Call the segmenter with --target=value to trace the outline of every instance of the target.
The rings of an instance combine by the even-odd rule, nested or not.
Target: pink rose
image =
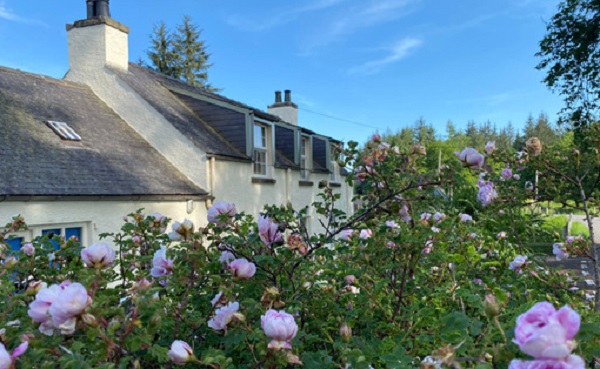
[[[440,222],[447,218],[447,217],[444,213],[436,212],[433,216],[435,222]]]
[[[219,261],[227,265],[232,261],[236,259],[235,258],[234,254],[229,251],[225,251],[222,251],[220,258],[219,256]]]
[[[539,302],[526,312],[518,317],[514,342],[519,346],[520,350],[536,359],[566,359],[571,353],[575,346],[573,339],[577,333],[580,327],[580,317],[578,313],[566,306],[557,311],[552,304],[545,302]]]
[[[215,314],[209,321],[208,324],[209,327],[215,330],[226,330],[228,324],[235,320],[243,320],[244,318],[242,314],[238,313],[239,307],[239,302],[229,302],[226,306],[216,309]]]
[[[214,203],[212,207],[208,210],[207,218],[209,222],[221,226],[232,220],[231,219],[237,214],[237,211],[234,204],[223,201],[219,201]],[[225,218],[225,220],[222,219]]]
[[[507,233],[504,231],[502,231],[500,232],[496,235],[496,238],[499,240],[501,240],[507,237]]]
[[[471,168],[478,169],[482,169],[484,164],[485,159],[483,155],[476,150],[472,148],[466,148],[460,153],[455,153],[459,159],[466,167]]]
[[[15,358],[23,354],[27,350],[28,346],[28,342],[23,342],[13,351],[12,355],[8,353],[4,345],[5,344],[0,343],[0,369],[10,369],[14,368],[13,364],[15,360]]]
[[[411,222],[412,219],[410,214],[409,212],[409,208],[406,202],[404,202],[399,212],[399,213],[401,220],[407,223]]]
[[[274,243],[281,241],[282,237],[279,231],[278,225],[276,224],[267,217],[260,215],[258,222],[258,230],[260,238],[266,245],[270,247]]]
[[[507,180],[512,178],[513,174],[511,169],[507,166],[501,173],[501,176],[505,179]]]
[[[538,360],[530,361],[516,360],[512,360],[509,366],[509,369],[585,369],[585,364],[584,360],[580,357],[576,355],[569,355],[566,359],[560,360]]]
[[[464,223],[469,222],[467,221],[472,221],[473,219],[471,215],[462,213],[461,215],[460,213],[460,221]]]
[[[175,340],[172,344],[170,349],[167,354],[173,363],[179,365],[183,365],[188,362],[192,361],[195,357],[192,349],[186,342],[179,340]]]
[[[360,232],[360,233],[359,237],[364,240],[371,238],[372,234],[372,231],[369,229],[362,229]]]
[[[563,243],[554,243],[553,246],[553,253],[556,257],[556,259],[560,261],[560,260],[567,259],[569,255],[568,254],[565,248]]]
[[[425,246],[422,250],[421,253],[424,254],[428,254],[432,252],[433,250],[433,242],[432,240],[428,240],[427,242],[426,240]]]
[[[193,224],[191,220],[186,219],[181,223],[176,221],[172,226],[172,231],[168,235],[171,240],[176,241],[185,240],[189,239],[193,231]]]
[[[81,251],[81,257],[86,266],[90,268],[95,268],[102,269],[110,266],[114,263],[116,255],[115,250],[111,248],[108,244],[104,243],[95,243],[90,246],[86,248]]]
[[[517,272],[521,273],[523,268],[527,265],[527,256],[519,255],[514,258],[514,260],[509,263],[509,269],[512,270],[519,271]]]
[[[345,241],[349,241],[352,236],[353,236],[354,230],[350,229],[345,229],[340,232],[340,239],[344,240]]]
[[[395,221],[391,220],[392,221],[387,221],[385,222],[386,226],[393,229],[393,228],[397,228],[399,227]]]
[[[27,243],[26,243],[21,247],[21,251],[23,251],[25,255],[30,256],[30,257],[34,255],[35,251],[34,245],[30,242]]]
[[[82,314],[91,301],[84,286],[79,283],[72,283],[62,289],[57,299],[53,302],[47,312],[51,315],[54,324],[59,330],[60,328],[62,334],[73,334],[75,330],[76,317]]]
[[[167,258],[166,253],[166,246],[161,246],[160,250],[156,251],[153,258],[153,267],[151,270],[151,275],[154,277],[160,277],[172,274],[174,263],[173,259]]]
[[[261,316],[261,326],[266,336],[272,339],[268,346],[268,347],[276,350],[283,349],[291,349],[292,347],[290,341],[296,336],[298,328],[293,316],[282,310],[279,311],[271,309],[266,312],[266,314]]]
[[[489,180],[486,184],[480,187],[478,195],[478,200],[483,204],[481,205],[485,207],[492,203],[496,198],[497,197],[497,193],[494,188],[494,184],[490,181]]]
[[[256,270],[256,266],[251,262],[243,258],[232,261],[226,268],[232,273],[234,277],[245,280],[250,278],[255,275]]]
[[[353,275],[347,275],[345,278],[345,280],[348,285],[352,285],[356,283],[356,277]]]
[[[488,141],[486,144],[484,149],[487,155],[492,155],[496,148],[495,143],[495,141]]]
[[[527,181],[526,180],[525,185],[526,190],[531,191],[533,191],[534,187],[532,182],[531,181]]]

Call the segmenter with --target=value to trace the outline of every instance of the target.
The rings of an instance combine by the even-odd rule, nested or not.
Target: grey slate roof
[[[59,197],[66,196],[199,196],[206,195],[206,191],[198,187],[172,165],[119,117],[88,88],[78,84],[0,67],[0,196],[55,196]],[[64,141],[45,124],[47,120],[66,122],[82,138],[81,142]]]

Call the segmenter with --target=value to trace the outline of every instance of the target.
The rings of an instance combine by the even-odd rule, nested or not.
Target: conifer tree
[[[159,23],[154,29],[151,38],[151,47],[146,54],[152,63],[151,67],[157,71],[166,75],[212,92],[217,91],[208,81],[208,68],[212,65],[208,63],[210,55],[207,51],[205,43],[200,37],[202,32],[189,16],[184,16],[182,23],[178,26],[174,32],[169,32],[163,22]]]

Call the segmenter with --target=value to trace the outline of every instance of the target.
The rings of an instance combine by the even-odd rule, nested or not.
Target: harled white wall
[[[34,237],[40,235],[41,229],[65,227],[83,227],[82,244],[87,245],[99,241],[99,234],[110,232],[119,232],[121,227],[124,223],[123,216],[136,211],[141,208],[145,209],[144,214],[158,212],[176,221],[181,221],[187,218],[193,221],[195,225],[206,225],[207,213],[206,202],[193,200],[193,211],[189,214],[187,201],[25,201],[8,201],[0,202],[0,224],[9,223],[13,214],[21,214],[24,218],[30,229],[19,236],[24,236],[26,241],[30,240]],[[170,223],[167,231],[171,231]]]

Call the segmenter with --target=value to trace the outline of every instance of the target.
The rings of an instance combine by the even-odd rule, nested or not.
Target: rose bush
[[[121,233],[103,235],[116,254],[97,244],[84,249],[76,240],[42,237],[13,254],[4,249],[0,288],[5,298],[1,300],[0,337],[4,347],[27,347],[11,355],[0,349],[0,362],[8,367],[63,368],[159,368],[177,365],[218,368],[428,368],[438,367],[509,368],[580,368],[582,360],[588,367],[599,354],[597,316],[583,291],[574,291],[570,277],[545,265],[543,257],[527,246],[543,231],[537,214],[526,210],[533,193],[527,190],[528,170],[543,170],[548,149],[537,140],[527,141],[530,155],[501,152],[490,142],[483,155],[474,149],[466,149],[440,170],[426,167],[427,149],[421,146],[396,147],[376,136],[361,150],[352,142],[338,164],[352,170],[346,180],[356,184],[358,211],[350,216],[335,208],[340,196],[324,181],[318,201],[311,205],[320,217],[321,229],[310,231],[303,224],[309,209],[269,206],[257,217],[238,211],[233,204],[218,201],[209,212],[206,226],[196,227],[188,219],[173,223],[171,234],[165,234],[170,219],[138,210],[125,217]],[[592,257],[590,240],[560,240],[566,256],[587,254]],[[0,240],[27,226],[21,216],[15,216],[0,235]],[[572,342],[578,330],[578,346]],[[503,170],[513,168],[511,177]],[[597,200],[586,198],[588,205]]]

